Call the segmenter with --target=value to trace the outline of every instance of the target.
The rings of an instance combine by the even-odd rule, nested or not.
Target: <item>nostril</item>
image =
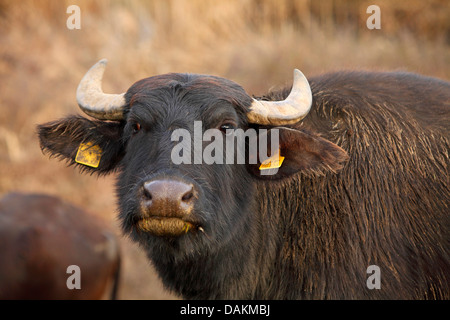
[[[187,202],[191,199],[192,199],[194,195],[193,192],[190,191],[186,193],[182,196],[181,200],[185,202]]]
[[[143,194],[147,201],[148,200],[152,200],[152,195],[150,191],[146,188],[144,186],[143,193]]]

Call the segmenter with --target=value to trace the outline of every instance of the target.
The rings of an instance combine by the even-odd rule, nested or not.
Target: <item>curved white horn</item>
[[[81,80],[77,89],[76,97],[79,107],[87,114],[95,118],[102,120],[123,120],[123,110],[126,103],[124,93],[120,94],[105,94],[102,90],[102,80],[105,69],[107,63],[107,59],[102,59],[93,66],[92,66]]]
[[[247,116],[249,122],[265,125],[283,125],[296,123],[305,117],[310,110],[312,103],[312,93],[308,81],[301,71],[295,68],[293,85],[289,95],[284,101],[262,101],[254,99]]]

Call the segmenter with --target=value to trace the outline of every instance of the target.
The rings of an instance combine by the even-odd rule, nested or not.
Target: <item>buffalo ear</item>
[[[64,159],[71,165],[77,165],[84,171],[100,174],[106,174],[116,169],[125,152],[124,144],[122,143],[123,123],[119,122],[92,121],[82,117],[76,116],[72,116],[66,118],[40,125],[37,128],[41,148],[43,152],[60,159]],[[96,167],[81,164],[75,161],[79,147],[82,143],[100,147],[98,150],[100,160]]]
[[[259,158],[257,164],[248,164],[249,171],[259,178],[272,180],[285,178],[298,172],[311,173],[323,173],[329,171],[336,173],[343,168],[344,162],[348,161],[348,156],[347,152],[335,144],[314,134],[303,131],[282,127],[275,127],[266,132],[258,135],[258,144],[261,139],[266,139],[267,143],[268,155],[275,154],[277,151],[271,152],[272,140],[276,135],[274,130],[278,131],[279,156],[285,157],[280,167],[271,169],[261,170],[261,162]]]

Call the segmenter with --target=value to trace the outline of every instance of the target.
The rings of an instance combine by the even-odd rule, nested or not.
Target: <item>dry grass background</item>
[[[229,1],[195,0],[156,0],[152,1],[94,0],[63,1],[59,0],[0,0],[0,194],[15,190],[51,193],[84,207],[106,219],[116,231],[121,240],[124,260],[122,287],[118,297],[124,299],[163,299],[177,298],[163,289],[153,270],[139,249],[126,238],[121,236],[116,217],[116,207],[114,191],[114,176],[103,178],[80,174],[77,170],[42,155],[35,132],[36,124],[52,120],[70,113],[79,113],[75,99],[75,92],[78,82],[89,67],[101,58],[109,58],[109,64],[105,75],[104,88],[106,92],[123,92],[135,81],[148,76],[169,72],[184,72],[214,74],[231,79],[241,84],[252,94],[260,94],[273,87],[291,83],[292,68],[299,68],[308,76],[341,69],[389,70],[407,70],[450,80],[450,7],[447,0],[367,1],[257,0]],[[376,3],[381,9],[381,30],[367,30],[366,25],[366,7]],[[81,30],[68,30],[66,7],[75,3],[81,8]]]

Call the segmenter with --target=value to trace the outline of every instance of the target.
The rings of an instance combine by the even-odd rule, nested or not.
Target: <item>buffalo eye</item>
[[[233,132],[231,131],[226,132],[228,131],[226,130],[235,130],[236,128],[236,124],[233,122],[225,122],[221,124],[219,128],[224,134],[230,134]]]
[[[134,134],[138,133],[141,129],[141,125],[140,124],[136,122],[137,123],[133,123],[132,126],[132,130],[133,134]]]

